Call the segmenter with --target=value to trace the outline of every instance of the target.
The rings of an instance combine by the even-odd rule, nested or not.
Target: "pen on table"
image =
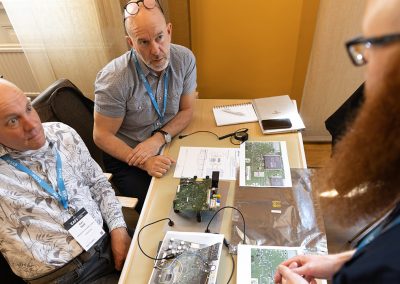
[[[222,111],[223,111],[230,114],[241,116],[245,115],[244,114],[243,112],[235,111],[233,111],[229,109],[222,109]]]

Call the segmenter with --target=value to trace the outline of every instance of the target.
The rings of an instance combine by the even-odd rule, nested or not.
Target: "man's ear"
[[[172,23],[168,23],[167,26],[167,32],[170,37],[172,33]]]
[[[128,44],[131,48],[134,48],[133,44],[133,40],[128,36],[125,36],[126,39]]]

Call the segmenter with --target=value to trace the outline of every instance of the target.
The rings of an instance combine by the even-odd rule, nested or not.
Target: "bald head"
[[[35,150],[43,146],[45,142],[44,130],[39,117],[35,110],[33,109],[30,101],[18,87],[12,83],[4,79],[0,79],[0,144],[12,149],[20,151]]]
[[[400,66],[400,41],[392,41],[382,45],[376,45],[372,44],[367,50],[365,55],[367,62],[365,74],[366,88],[366,94],[367,98],[379,93],[386,86],[384,85],[400,82],[400,70],[398,66]],[[364,16],[363,25],[363,33],[365,38],[374,37],[380,37],[395,34],[400,34],[400,0],[369,0]]]
[[[133,35],[133,30],[138,26],[140,27],[144,23],[151,21],[149,22],[154,22],[158,25],[162,24],[167,25],[166,20],[164,15],[158,5],[151,9],[148,9],[143,6],[143,4],[139,4],[140,6],[138,13],[134,15],[126,17],[125,22],[125,28],[128,35],[131,36]]]
[[[376,36],[380,36],[384,34],[396,33],[400,33],[400,0],[369,0],[367,6],[363,22],[363,30],[366,37]]]
[[[145,8],[141,2],[139,12],[135,15],[128,17],[125,22],[126,28],[128,34],[127,39],[128,43],[136,52],[136,56],[149,68],[160,75],[162,71],[166,69],[169,63],[170,55],[170,49],[172,26],[169,22],[167,25],[164,15],[158,7],[150,9]]]
[[[2,99],[7,99],[7,96],[9,96],[13,94],[22,93],[23,95],[23,92],[14,84],[2,78],[0,78],[0,103]]]

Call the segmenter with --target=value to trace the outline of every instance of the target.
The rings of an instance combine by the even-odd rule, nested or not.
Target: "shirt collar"
[[[20,156],[33,155],[37,153],[39,153],[43,151],[46,151],[49,147],[52,148],[56,141],[46,135],[46,139],[45,143],[41,148],[34,150],[23,151],[23,152],[10,148],[4,145],[0,144],[0,157],[4,156],[5,155],[10,154],[13,156]]]

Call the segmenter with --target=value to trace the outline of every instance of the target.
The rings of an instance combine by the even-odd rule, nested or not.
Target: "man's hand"
[[[122,227],[121,228],[117,228],[111,231],[110,235],[111,237],[111,246],[115,264],[115,269],[119,271],[121,271],[128,252],[131,241],[131,239],[126,230],[126,228]]]
[[[308,283],[316,284],[315,280],[313,280],[310,282],[306,280],[301,276],[298,274],[294,272],[293,272],[291,268],[283,265],[279,265],[278,268],[277,272],[281,277],[279,282],[274,282],[276,283],[289,284],[310,284]],[[296,265],[291,265],[294,266]]]
[[[331,255],[299,255],[282,262],[280,266],[285,266],[291,268],[291,272],[295,273],[304,277],[307,281],[312,283],[314,278],[327,279],[332,279],[333,275],[340,269],[345,262],[351,258],[355,251],[349,251],[343,253]],[[287,269],[279,269],[275,274],[274,279],[275,283],[282,283],[282,277],[285,278],[279,271],[287,272]]]
[[[146,170],[149,175],[155,177],[161,177],[167,173],[170,168],[172,164],[176,163],[176,161],[170,157],[161,155],[157,155],[159,156],[155,156],[148,158],[144,164],[139,166],[141,169]]]
[[[144,141],[138,144],[129,154],[129,155],[126,160],[128,164],[128,165],[132,166],[138,166],[137,167],[144,164],[149,158],[154,156],[157,155],[160,149],[164,144],[164,137],[157,132],[155,134]]]

